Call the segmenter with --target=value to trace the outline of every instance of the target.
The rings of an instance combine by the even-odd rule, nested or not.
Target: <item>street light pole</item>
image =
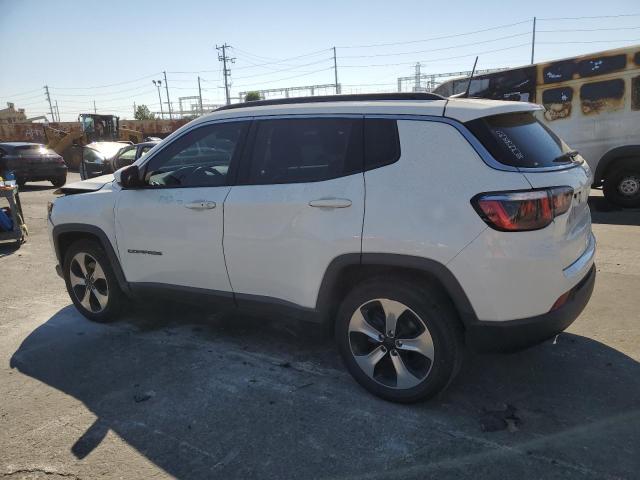
[[[161,80],[152,80],[152,83],[157,87],[159,99],[161,114],[161,118],[163,118],[163,112],[161,94],[160,89],[162,84]]]

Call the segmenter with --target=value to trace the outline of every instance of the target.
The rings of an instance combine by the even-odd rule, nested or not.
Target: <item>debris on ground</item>
[[[508,404],[499,410],[485,410],[479,421],[481,431],[486,432],[492,432],[504,430],[508,430],[510,432],[515,432],[519,430],[519,427],[522,423],[521,419],[516,415],[517,409],[512,405]]]
[[[147,391],[147,392],[135,394],[133,398],[136,403],[139,403],[144,402],[150,399],[155,396],[155,392],[153,391]]]

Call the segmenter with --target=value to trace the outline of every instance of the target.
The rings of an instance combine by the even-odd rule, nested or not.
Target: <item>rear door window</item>
[[[536,119],[532,113],[526,112],[519,112],[480,118],[466,123],[466,125],[498,162],[510,166],[526,168],[535,168],[555,166],[572,162],[571,158],[558,158],[571,149],[550,130]]]
[[[275,184],[317,182],[352,174],[362,170],[362,120],[347,118],[294,118],[286,119],[260,120],[256,122],[256,133],[247,181],[251,184]]]

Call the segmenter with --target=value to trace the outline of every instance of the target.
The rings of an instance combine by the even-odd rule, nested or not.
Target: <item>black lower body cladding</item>
[[[594,286],[596,274],[595,264],[583,278],[571,291],[568,299],[564,305],[559,308],[542,315],[529,318],[507,321],[478,321],[466,325],[466,343],[476,351],[487,352],[507,352],[521,350],[542,342],[565,330],[581,313],[590,299]]]

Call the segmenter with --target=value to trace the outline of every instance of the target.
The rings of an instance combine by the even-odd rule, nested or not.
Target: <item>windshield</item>
[[[571,155],[564,155],[572,150],[556,135],[534,117],[533,113],[527,112],[518,112],[481,118],[465,123],[469,129],[493,156],[500,163],[516,167],[533,168],[556,166],[565,163],[571,163],[573,160]]]

